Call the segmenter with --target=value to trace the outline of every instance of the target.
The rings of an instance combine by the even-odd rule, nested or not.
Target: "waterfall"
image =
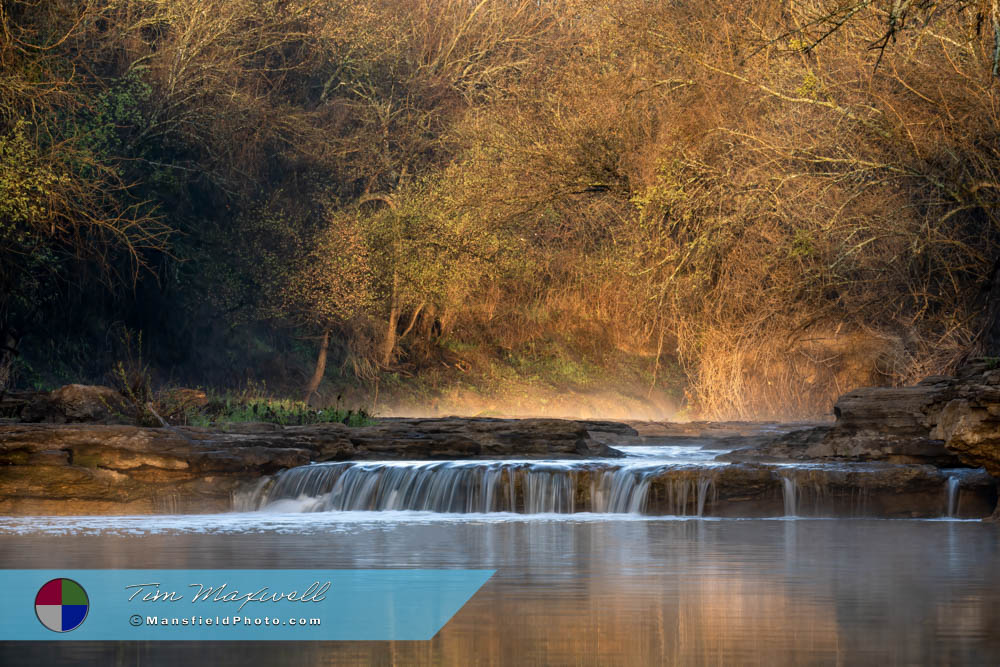
[[[708,491],[712,484],[712,479],[707,477],[703,477],[698,479],[697,506],[697,516],[699,517],[703,516],[705,504],[707,499]]]
[[[844,483],[846,471],[842,468],[807,468],[785,468],[778,471],[777,476],[781,483],[784,516],[789,517],[839,516],[866,516],[869,492],[864,479],[856,479],[852,482],[849,493],[844,494]]]
[[[797,485],[795,480],[790,477],[783,475],[781,478],[782,482],[785,516],[792,517],[797,516]]]
[[[691,515],[700,517],[704,515],[704,509],[708,496],[708,492],[712,484],[712,478],[700,476],[696,479],[684,478],[672,478],[667,481],[667,505],[668,514],[676,516],[686,516]]]
[[[545,460],[355,461],[313,464],[293,468],[261,480],[233,499],[234,510],[282,513],[367,511],[408,511],[457,514],[515,513],[520,514],[629,514],[683,517],[723,516],[810,517],[849,516],[955,516],[972,514],[982,504],[965,472],[960,470],[941,472],[910,466],[901,483],[894,464],[779,465],[771,467],[717,465],[663,458],[633,456],[624,460]],[[945,500],[939,495],[943,484]]]
[[[645,510],[650,482],[649,476],[633,469],[625,467],[614,470],[602,471],[592,480],[590,488],[591,511],[607,513],[641,513]]]
[[[949,476],[946,483],[947,503],[947,516],[952,518],[957,515],[960,490],[961,482],[959,478],[955,476]]]
[[[652,484],[666,493],[666,506],[670,514],[703,516],[712,484],[712,478],[701,473],[692,477],[690,470],[662,465],[580,462],[445,461],[431,462],[355,462],[307,465],[284,471],[271,481],[259,484],[252,492],[234,502],[235,509],[292,512],[408,510],[447,513],[475,513],[508,512],[531,514],[589,512],[642,514],[647,510]]]

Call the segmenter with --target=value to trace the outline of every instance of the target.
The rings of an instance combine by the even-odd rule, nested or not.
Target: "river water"
[[[255,511],[195,516],[115,517],[0,517],[0,564],[6,568],[488,568],[498,572],[430,642],[182,642],[56,643],[9,642],[0,644],[1,665],[174,665],[185,664],[234,665],[444,664],[577,665],[704,664],[719,665],[1000,664],[1000,529],[978,521],[838,519],[737,519],[657,517],[633,513],[477,513],[394,510],[317,511],[317,503],[301,496],[294,504],[264,504]]]

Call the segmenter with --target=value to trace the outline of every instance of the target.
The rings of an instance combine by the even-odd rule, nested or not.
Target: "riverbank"
[[[115,396],[107,388],[68,387],[25,403],[17,420],[0,424],[0,512],[23,515],[197,513],[264,508],[270,501],[307,499],[294,511],[403,509],[442,512],[605,512],[734,517],[827,516],[994,518],[1000,472],[1000,372],[986,359],[967,364],[955,377],[931,377],[914,387],[862,389],[843,395],[835,407],[836,421],[828,424],[619,422],[547,419],[444,418],[378,419],[357,427],[335,422],[291,426],[271,423],[220,423],[211,427],[175,426],[148,427],[114,423],[121,413],[110,406]]]

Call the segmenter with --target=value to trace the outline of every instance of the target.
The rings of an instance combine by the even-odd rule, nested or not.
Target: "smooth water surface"
[[[1000,529],[980,522],[885,520],[689,520],[601,515],[545,516],[362,512],[314,514],[239,514],[191,517],[0,518],[0,564],[7,568],[497,568],[497,573],[431,642],[161,643],[0,643],[0,665],[186,665],[485,664],[608,665],[673,664],[752,665],[811,664],[1000,664]]]

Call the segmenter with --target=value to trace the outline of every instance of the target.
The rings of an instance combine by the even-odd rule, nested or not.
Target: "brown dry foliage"
[[[823,413],[841,391],[861,384],[910,382],[949,369],[974,350],[982,327],[982,293],[995,263],[998,233],[998,88],[992,75],[992,33],[977,37],[974,13],[930,13],[924,26],[896,34],[897,43],[879,65],[869,47],[886,30],[885,17],[876,10],[860,13],[825,38],[822,48],[805,49],[802,27],[830,8],[818,3],[705,3],[682,6],[620,1],[570,27],[579,40],[572,56],[539,74],[508,102],[470,113],[460,131],[467,146],[462,203],[519,230],[535,264],[530,281],[515,282],[516,297],[540,300],[563,321],[600,324],[614,346],[678,355],[691,377],[690,399],[703,414],[719,417],[778,417]],[[503,335],[540,336],[522,317]]]
[[[0,62],[15,74],[0,74],[0,110],[5,127],[26,113],[28,98],[42,121],[83,98],[24,74],[25,41],[49,45],[29,56],[42,64],[62,57],[98,90],[109,81],[135,75],[153,90],[139,127],[127,129],[123,151],[134,162],[151,159],[137,147],[152,147],[173,159],[165,168],[217,189],[232,212],[212,214],[235,277],[234,302],[258,289],[264,309],[311,331],[342,330],[345,363],[370,380],[383,368],[416,373],[443,360],[443,349],[455,341],[504,354],[553,344],[608,368],[618,353],[644,360],[650,391],[663,383],[663,368],[676,359],[687,373],[691,408],[714,417],[778,417],[824,414],[837,394],[859,384],[908,382],[952,367],[984,346],[986,295],[996,274],[1000,225],[1000,88],[995,72],[1000,34],[996,0],[962,2],[842,0],[651,3],[644,0],[373,0],[92,0],[84,4],[0,2]],[[275,200],[300,213],[261,218]],[[367,206],[373,200],[393,201],[392,212]]]

